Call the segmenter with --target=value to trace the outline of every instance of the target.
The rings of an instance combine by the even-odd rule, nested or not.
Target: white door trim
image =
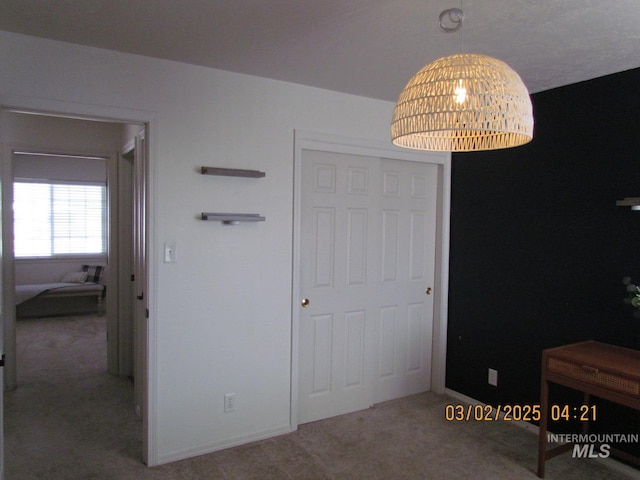
[[[76,103],[33,97],[10,95],[0,95],[0,109],[66,116],[73,118],[85,118],[122,123],[139,123],[146,124],[146,130],[148,134],[147,153],[148,182],[147,187],[147,210],[148,214],[147,229],[147,258],[149,273],[147,280],[148,304],[150,309],[147,358],[147,384],[145,418],[143,418],[143,437],[146,441],[146,447],[143,456],[148,466],[155,466],[158,462],[156,432],[157,419],[156,398],[157,387],[156,382],[156,331],[153,315],[156,305],[156,294],[157,288],[155,271],[157,267],[153,260],[156,256],[155,248],[156,229],[151,212],[155,211],[156,199],[156,168],[152,161],[156,156],[156,121],[155,112],[115,107]],[[2,144],[2,139],[0,135],[0,155],[6,156],[6,149]],[[3,165],[7,164],[7,158],[0,158]]]
[[[437,227],[434,295],[434,321],[433,330],[431,391],[444,394],[445,388],[448,283],[449,262],[451,154],[401,149],[388,142],[352,138],[299,130],[295,130],[294,136],[293,240],[292,304],[291,391],[290,401],[291,405],[290,419],[292,431],[298,427],[299,322],[300,314],[300,262],[301,220],[300,216],[302,191],[301,164],[303,150],[313,150],[429,163],[438,165]]]

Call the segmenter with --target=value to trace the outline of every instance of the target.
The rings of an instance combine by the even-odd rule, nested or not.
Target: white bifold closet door
[[[298,423],[304,423],[366,408],[376,403],[428,390],[430,385],[433,312],[433,294],[436,224],[437,166],[432,164],[309,150],[303,150],[302,161],[300,291],[301,295],[299,336]]]

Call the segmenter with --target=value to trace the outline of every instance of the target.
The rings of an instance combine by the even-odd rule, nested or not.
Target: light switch
[[[176,247],[175,243],[165,243],[164,246],[164,262],[167,263],[175,263],[176,261]]]

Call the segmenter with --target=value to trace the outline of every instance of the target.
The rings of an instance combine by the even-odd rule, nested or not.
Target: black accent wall
[[[451,239],[447,366],[446,387],[488,404],[535,404],[539,402],[541,351],[546,348],[589,339],[640,349],[640,319],[633,317],[634,308],[623,303],[626,293],[622,278],[627,275],[640,284],[640,212],[616,206],[616,201],[625,197],[640,197],[640,69],[636,69],[532,95],[535,119],[534,140],[523,147],[495,151],[453,154],[452,167]],[[604,431],[619,433],[618,421],[640,434],[638,415],[614,408],[610,418],[597,422]],[[558,388],[552,391],[556,403],[580,401],[569,391]],[[498,387],[487,385],[487,368],[499,370]],[[573,429],[569,424],[555,430]]]

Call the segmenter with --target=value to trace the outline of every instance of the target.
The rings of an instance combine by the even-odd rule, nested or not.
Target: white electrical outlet
[[[224,412],[227,412],[226,413],[235,411],[235,393],[229,393],[224,395]]]
[[[494,369],[489,368],[488,371],[488,383],[493,386],[497,387],[498,383],[498,371]]]

